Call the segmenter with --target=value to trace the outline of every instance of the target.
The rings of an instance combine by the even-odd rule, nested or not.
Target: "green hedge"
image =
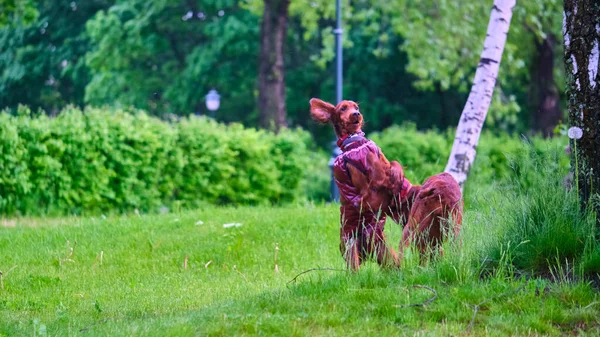
[[[537,173],[526,170],[520,170],[519,164],[528,160],[528,154],[523,148],[529,148],[541,157],[554,156],[555,150],[561,149],[568,144],[567,138],[559,138],[545,139],[538,137],[527,139],[506,135],[494,135],[488,132],[484,131],[481,136],[474,165],[467,181],[467,187],[484,184],[490,185],[494,182],[504,182],[515,177],[515,171],[521,184],[531,184],[535,181],[532,176]],[[406,176],[413,182],[420,183],[429,176],[444,171],[453,142],[455,134],[455,130],[448,130],[444,132],[429,131],[423,132],[417,131],[415,125],[409,124],[401,126],[393,126],[380,133],[371,134],[370,138],[378,144],[388,159],[399,161],[404,167]],[[569,166],[569,158],[563,150],[560,156],[549,162],[558,170],[566,172]]]
[[[20,108],[16,116],[0,112],[0,214],[30,214],[100,212],[156,209],[164,205],[176,204],[189,207],[205,203],[220,204],[250,204],[290,202],[305,195],[303,180],[312,140],[308,133],[298,130],[287,130],[277,134],[245,128],[239,124],[224,125],[207,118],[192,117],[166,122],[149,116],[142,112],[131,113],[90,108],[84,111],[68,106],[54,119],[41,114],[34,115],[26,108]]]
[[[0,214],[94,213],[116,211],[155,210],[163,206],[193,207],[204,204],[237,204],[286,203],[301,199],[323,200],[329,197],[330,172],[328,167],[329,153],[316,148],[309,133],[299,130],[287,130],[277,134],[246,128],[238,124],[224,125],[207,118],[194,117],[165,121],[150,117],[144,113],[89,108],[84,111],[68,106],[54,119],[41,114],[33,114],[26,108],[20,108],[16,115],[0,113]],[[397,160],[404,166],[407,177],[417,184],[428,176],[444,171],[455,132],[417,131],[414,125],[391,126],[382,132],[369,135],[382,149],[390,160]],[[521,184],[533,184],[535,172],[518,168],[523,159],[523,139],[506,135],[498,136],[483,132],[474,166],[466,188],[506,181],[517,174]],[[533,138],[531,148],[542,156],[552,149],[566,145],[566,139],[557,138],[550,140]],[[549,163],[566,172],[569,162],[565,155]]]

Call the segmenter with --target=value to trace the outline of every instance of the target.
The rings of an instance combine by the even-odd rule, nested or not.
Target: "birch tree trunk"
[[[288,11],[291,0],[264,0],[264,9],[260,32],[261,36],[258,82],[259,91],[258,104],[259,122],[262,128],[278,130],[282,127],[287,126],[286,119],[285,93],[284,58],[284,49],[287,31]]]
[[[482,53],[476,72],[473,85],[466,104],[461,115],[451,153],[445,171],[451,174],[457,181],[462,189],[475,158],[477,146],[481,132],[493,94],[502,55],[511,21],[513,7],[515,6],[516,0],[494,0],[489,23]]]
[[[600,53],[600,5],[597,0],[565,0],[563,28],[565,51],[564,61],[567,78],[567,91],[570,129],[569,130],[570,144],[573,154],[571,163],[577,174],[575,177],[583,208],[587,206],[589,201],[594,195],[598,196],[600,189],[600,79],[598,75],[600,71],[599,63]],[[600,199],[589,203],[594,209],[597,215],[597,224],[600,225]]]

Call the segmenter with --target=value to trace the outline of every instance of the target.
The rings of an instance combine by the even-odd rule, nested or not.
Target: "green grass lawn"
[[[402,271],[380,270],[375,263],[366,263],[357,274],[340,271],[315,271],[299,276],[296,281],[289,283],[296,275],[310,268],[324,267],[344,269],[339,250],[339,207],[306,205],[280,208],[212,208],[175,214],[110,217],[49,219],[29,218],[0,222],[0,269],[3,273],[3,287],[0,291],[0,336],[140,335],[165,336],[232,336],[255,335],[301,336],[476,335],[599,335],[600,295],[586,283],[554,284],[542,279],[513,279],[508,271],[483,280],[479,271],[481,247],[494,238],[495,230],[476,211],[468,211],[465,218],[462,247],[449,245],[443,258],[436,265],[420,266],[414,254],[408,254]],[[389,220],[386,232],[395,247],[399,240],[401,229]],[[426,306],[407,306],[424,302],[434,295],[430,290],[414,285],[427,286],[436,291],[437,297]],[[242,225],[224,228],[230,222]]]

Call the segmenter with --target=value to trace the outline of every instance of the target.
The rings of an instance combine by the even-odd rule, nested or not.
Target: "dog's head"
[[[317,121],[324,124],[331,123],[338,138],[353,134],[361,131],[363,124],[363,118],[356,102],[346,100],[342,101],[335,106],[316,98],[310,99],[310,113],[312,118]]]

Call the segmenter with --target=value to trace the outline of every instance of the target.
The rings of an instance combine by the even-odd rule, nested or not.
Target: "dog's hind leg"
[[[381,237],[376,239],[377,241],[375,245],[375,251],[377,255],[377,261],[380,266],[384,268],[400,268],[400,261],[398,256],[394,250],[390,247],[387,244],[385,237],[383,233],[380,233],[383,235]]]

